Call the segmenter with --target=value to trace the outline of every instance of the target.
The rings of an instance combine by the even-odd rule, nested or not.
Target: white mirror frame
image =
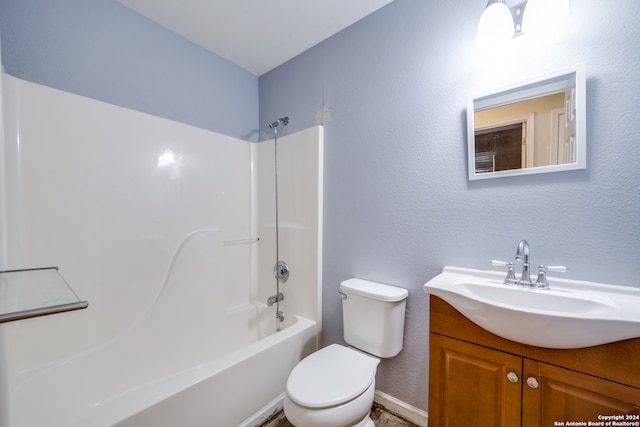
[[[469,98],[467,109],[467,128],[468,166],[469,180],[474,180],[515,176],[584,169],[586,168],[586,82],[583,64],[526,80],[495,90],[489,91],[475,95]],[[569,81],[575,77],[575,94],[573,98],[575,103],[575,123],[576,127],[575,140],[575,162],[546,166],[530,167],[492,172],[477,173],[475,161],[475,134],[474,115],[475,111],[488,109],[563,91]],[[570,105],[565,105],[565,110],[569,109]]]

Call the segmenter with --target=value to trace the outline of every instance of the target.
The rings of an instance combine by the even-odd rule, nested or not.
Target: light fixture
[[[526,8],[526,12],[523,18],[522,29],[523,32],[529,34],[539,33],[552,28],[560,24],[569,14],[569,0],[528,0]]]
[[[493,46],[505,44],[513,37],[515,32],[512,15],[508,7],[503,0],[489,0],[486,8],[482,14],[477,28],[476,39],[476,45],[478,49],[483,50]]]
[[[541,33],[558,25],[569,15],[569,0],[520,0],[517,4],[510,8],[504,0],[489,0],[478,24],[476,36],[476,47],[481,50],[503,46],[516,35]]]

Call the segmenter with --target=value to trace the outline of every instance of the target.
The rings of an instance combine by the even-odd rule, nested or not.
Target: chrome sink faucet
[[[549,285],[547,281],[546,271],[563,272],[567,271],[566,266],[550,266],[540,265],[536,282],[531,281],[530,268],[530,248],[527,240],[521,240],[518,244],[515,260],[522,262],[522,270],[521,277],[517,280],[515,272],[514,262],[508,262],[493,260],[490,263],[495,266],[507,267],[507,274],[503,282],[504,284],[521,286],[540,289],[549,289]]]
[[[520,280],[519,279],[517,284],[527,286],[532,286],[530,274],[530,266],[529,262],[530,252],[529,244],[527,240],[521,240],[518,245],[515,258],[516,261],[522,261],[522,272]]]

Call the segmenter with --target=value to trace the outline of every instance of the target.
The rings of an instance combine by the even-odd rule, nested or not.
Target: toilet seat
[[[286,387],[286,392],[289,398],[297,404],[309,408],[325,408],[339,405],[349,401],[359,396],[369,388],[375,379],[375,374],[379,360],[373,357],[335,343],[312,354],[304,359],[294,368],[289,376]]]

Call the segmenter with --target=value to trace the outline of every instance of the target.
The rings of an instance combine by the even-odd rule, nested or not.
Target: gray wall
[[[257,140],[258,98],[258,78],[252,74],[143,17],[114,0],[0,0],[0,39],[2,43],[2,63],[7,73],[22,79],[207,129],[251,141]]]
[[[531,243],[532,263],[568,265],[570,271],[564,276],[640,287],[640,125],[635,115],[640,97],[640,3],[636,0],[591,0],[571,1],[571,14],[562,27],[549,33],[539,46],[505,53],[500,59],[477,52],[474,45],[476,25],[487,1],[452,0],[448,1],[398,0],[260,78],[260,124],[288,113],[292,118],[287,133],[319,123],[325,124],[325,186],[323,336],[324,344],[342,341],[340,300],[336,293],[340,281],[350,277],[359,277],[409,288],[405,348],[399,356],[380,365],[377,388],[420,408],[427,409],[428,369],[428,300],[421,287],[447,264],[487,269],[489,259],[513,259],[518,240],[525,238]],[[466,102],[469,95],[575,64],[584,62],[587,74],[588,170],[468,182],[466,166]]]

